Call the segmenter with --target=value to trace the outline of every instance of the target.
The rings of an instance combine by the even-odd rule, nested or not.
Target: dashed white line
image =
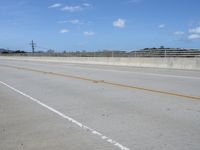
[[[73,123],[79,127],[86,131],[90,131],[93,134],[99,137],[103,140],[117,147],[122,150],[130,150],[130,149],[126,147],[114,140],[93,129],[83,124],[68,116],[51,107],[36,99],[30,96],[15,88],[9,85],[8,84],[1,81],[0,82],[1,84],[7,87],[21,95],[42,106],[47,109],[61,117],[68,120],[69,121]]]

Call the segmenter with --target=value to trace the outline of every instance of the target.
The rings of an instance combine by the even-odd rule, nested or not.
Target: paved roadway
[[[3,150],[42,150],[46,149],[51,150],[87,150],[91,149],[96,150],[129,150],[199,150],[200,146],[200,72],[196,71],[173,70],[161,69],[107,66],[76,64],[6,60],[0,59],[0,149]]]

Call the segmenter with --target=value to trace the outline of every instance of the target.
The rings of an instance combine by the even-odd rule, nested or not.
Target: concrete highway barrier
[[[143,67],[161,68],[172,69],[176,69],[195,70],[200,70],[200,58],[144,58],[136,57],[138,58],[131,57],[127,58],[123,57],[29,57],[21,56],[17,57],[9,56],[0,56],[0,59],[11,59],[15,60],[34,61],[53,62],[62,62],[71,63],[90,64],[110,65],[123,66]]]

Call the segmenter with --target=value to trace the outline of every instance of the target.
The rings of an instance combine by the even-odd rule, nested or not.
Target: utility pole
[[[35,53],[35,49],[36,43],[34,43],[33,39],[30,44],[32,48],[32,53]]]

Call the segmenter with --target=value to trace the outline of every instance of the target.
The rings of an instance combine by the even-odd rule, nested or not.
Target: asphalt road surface
[[[171,70],[165,69],[142,68],[92,65],[60,63],[7,60],[0,59],[0,150],[7,150],[91,150],[177,150],[200,150],[200,71]]]

